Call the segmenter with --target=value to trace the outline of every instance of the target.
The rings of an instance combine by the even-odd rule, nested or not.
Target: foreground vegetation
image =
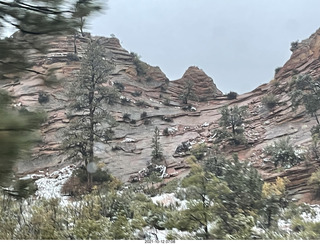
[[[273,183],[263,183],[258,173],[249,163],[239,161],[236,155],[229,159],[216,150],[211,150],[205,158],[200,162],[192,155],[188,160],[191,167],[190,175],[181,180],[175,179],[159,189],[148,183],[156,181],[157,174],[151,174],[146,178],[144,183],[133,184],[125,186],[112,176],[104,177],[93,176],[95,184],[91,192],[76,192],[68,201],[56,198],[48,199],[36,199],[32,196],[25,198],[13,196],[3,191],[0,198],[0,239],[97,239],[146,239],[151,238],[151,231],[163,232],[167,239],[194,239],[198,240],[219,239],[320,239],[320,222],[308,222],[302,217],[302,213],[311,215],[315,212],[307,205],[297,205],[288,199],[286,188],[287,178],[279,178]],[[166,193],[173,200],[169,203],[154,203],[152,196],[158,198]],[[288,233],[279,223],[280,219],[289,223],[291,229]],[[84,177],[77,170],[73,177]],[[82,183],[86,184],[86,179],[82,179]]]

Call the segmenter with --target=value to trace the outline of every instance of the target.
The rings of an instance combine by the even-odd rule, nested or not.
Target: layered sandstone
[[[283,137],[289,136],[293,144],[306,152],[311,142],[310,130],[316,122],[300,108],[297,112],[293,112],[288,94],[289,84],[294,74],[309,73],[316,77],[319,73],[320,35],[319,30],[308,39],[298,44],[290,59],[277,73],[274,81],[260,86],[251,92],[240,95],[234,100],[228,100],[215,85],[212,79],[197,67],[189,67],[182,78],[174,81],[169,81],[159,67],[153,67],[141,61],[145,74],[139,75],[131,53],[122,48],[117,38],[91,37],[93,39],[98,39],[105,48],[105,57],[115,63],[115,68],[108,86],[120,83],[124,86],[121,101],[109,109],[118,122],[113,140],[109,144],[95,143],[95,153],[111,172],[125,182],[136,177],[150,162],[152,149],[151,145],[153,133],[156,126],[160,129],[161,135],[160,141],[168,168],[167,173],[173,177],[184,175],[188,168],[185,162],[185,157],[190,154],[189,149],[199,143],[205,143],[210,147],[214,146],[214,129],[219,127],[220,107],[227,105],[248,106],[249,116],[246,122],[245,134],[248,140],[248,146],[217,145],[228,155],[237,152],[241,160],[248,160],[257,168],[266,181],[272,181],[277,177],[287,176],[290,180],[289,189],[290,195],[304,201],[312,201],[307,180],[317,167],[317,162],[309,161],[287,170],[277,172],[264,153],[263,148]],[[41,127],[42,142],[33,149],[33,157],[28,161],[19,162],[16,171],[22,174],[45,169],[51,171],[72,163],[61,149],[62,133],[68,126],[69,121],[65,113],[69,100],[65,92],[71,80],[75,79],[81,63],[81,58],[87,44],[90,40],[89,36],[83,37],[65,36],[57,38],[45,38],[50,47],[47,55],[33,54],[29,57],[35,64],[34,69],[41,74],[27,73],[2,82],[2,88],[8,89],[15,98],[15,106],[22,106],[29,110],[44,110],[48,115],[48,119]],[[194,83],[194,91],[201,100],[191,101],[193,108],[186,110],[179,97],[189,79]],[[264,95],[271,93],[279,98],[279,104],[271,110],[264,106],[261,101]],[[42,104],[38,101],[40,92],[49,95],[49,102]],[[130,114],[130,122],[123,117],[125,113]],[[141,112],[146,112],[146,118],[141,119]],[[164,135],[163,130],[167,128],[170,135]],[[75,49],[74,42],[78,53],[74,54]],[[179,146],[184,150],[178,151]]]

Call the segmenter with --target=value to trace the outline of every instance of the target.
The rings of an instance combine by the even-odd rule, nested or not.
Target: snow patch
[[[176,206],[177,204],[179,205],[178,210],[183,210],[187,209],[187,201],[185,200],[181,200],[175,197],[175,193],[167,193],[159,195],[151,198],[154,204],[160,204],[166,207],[170,206],[171,205]]]
[[[43,177],[35,181],[36,186],[37,185],[38,189],[35,194],[37,198],[44,198],[48,199],[53,198],[59,198],[63,199],[61,195],[61,191],[62,187],[67,180],[69,179],[72,174],[73,170],[75,169],[75,165],[72,164],[65,167],[60,170],[54,172],[45,176],[43,174]]]
[[[124,143],[128,143],[135,142],[135,140],[131,138],[126,138],[121,142]]]

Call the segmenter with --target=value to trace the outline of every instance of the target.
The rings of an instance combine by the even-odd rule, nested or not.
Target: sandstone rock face
[[[264,153],[264,147],[284,137],[290,136],[292,142],[299,150],[307,151],[311,142],[310,129],[316,124],[315,120],[305,113],[303,107],[293,113],[288,92],[288,83],[295,74],[310,72],[314,77],[319,74],[320,31],[319,30],[307,40],[301,42],[293,53],[290,59],[274,77],[277,83],[263,84],[251,92],[240,95],[235,100],[228,100],[217,88],[210,77],[197,67],[190,67],[180,80],[169,81],[159,67],[152,67],[140,61],[145,74],[138,76],[137,67],[131,54],[121,47],[118,38],[90,37],[98,40],[105,48],[105,57],[114,62],[115,66],[109,86],[120,83],[124,86],[120,102],[108,108],[118,122],[113,140],[109,144],[95,143],[95,154],[115,176],[126,182],[130,179],[137,179],[150,160],[152,151],[151,144],[154,130],[157,125],[160,131],[160,141],[163,151],[167,168],[167,174],[176,177],[187,174],[188,168],[184,158],[189,155],[188,149],[199,143],[206,143],[208,147],[217,146],[229,156],[236,152],[241,160],[248,160],[255,166],[266,181],[272,181],[278,177],[289,177],[289,191],[291,195],[301,201],[313,202],[307,180],[317,167],[317,162],[311,160],[286,170],[277,171]],[[21,174],[43,170],[52,171],[73,163],[61,149],[62,133],[68,126],[69,121],[65,114],[69,99],[65,92],[71,80],[76,78],[89,37],[80,37],[67,36],[56,38],[47,37],[44,41],[50,44],[49,52],[45,55],[33,54],[29,57],[35,62],[34,70],[49,76],[27,73],[20,76],[13,76],[12,80],[1,81],[1,87],[11,92],[15,99],[16,106],[22,106],[29,110],[44,110],[48,115],[48,119],[41,127],[42,142],[35,146],[32,157],[29,161],[18,162],[16,171]],[[219,128],[220,108],[226,105],[248,106],[249,117],[246,122],[245,133],[249,146],[214,145],[215,136],[212,129]],[[192,107],[184,109],[179,97],[187,80],[193,80],[195,93],[206,101],[192,101]],[[263,105],[261,101],[264,95],[273,93],[280,101],[274,109],[269,109]],[[46,93],[50,100],[46,103],[38,103],[39,93]],[[77,55],[74,55],[74,40],[77,48]],[[140,117],[144,111],[146,116]],[[129,114],[129,119],[123,115]],[[164,133],[165,128],[168,133]]]
[[[275,79],[278,81],[283,80],[287,78],[291,79],[291,77],[300,73],[305,73],[307,72],[314,76],[318,76],[320,69],[320,59],[319,61],[320,53],[320,29],[319,29],[307,39],[297,43],[296,47],[291,48],[292,54],[290,58],[279,71],[275,76]]]
[[[197,100],[204,101],[213,100],[217,96],[221,96],[222,92],[218,89],[211,78],[202,70],[194,66],[192,66],[187,69],[182,78],[174,81],[170,82],[168,89],[171,93],[171,97],[176,101],[179,101],[179,96],[184,90],[188,81],[192,81],[194,85],[193,86],[193,91],[197,97]]]

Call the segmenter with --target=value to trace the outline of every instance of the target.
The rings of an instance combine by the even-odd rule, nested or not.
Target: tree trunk
[[[319,121],[317,114],[316,113],[314,114],[318,125],[320,124]]]
[[[77,54],[77,50],[76,41],[76,34],[74,34],[74,53]]]
[[[85,21],[83,17],[80,17],[80,31],[82,36],[84,37],[83,26],[84,28],[84,23]]]

